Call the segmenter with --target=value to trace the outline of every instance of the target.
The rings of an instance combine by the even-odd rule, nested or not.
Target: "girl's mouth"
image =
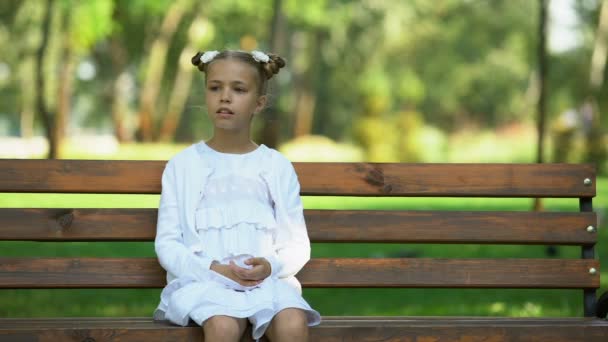
[[[232,111],[226,108],[221,108],[215,113],[218,114],[230,115],[235,114]]]

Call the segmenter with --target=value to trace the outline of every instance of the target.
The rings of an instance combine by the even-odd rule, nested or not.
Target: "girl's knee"
[[[281,311],[276,315],[275,320],[275,328],[278,333],[284,336],[296,336],[307,335],[308,331],[308,323],[306,315],[303,310],[293,308],[289,308]]]
[[[246,326],[246,322],[241,322],[237,319],[232,317],[224,316],[213,316],[205,321],[203,325],[203,329],[206,336],[211,339],[216,340],[237,340],[241,337]]]

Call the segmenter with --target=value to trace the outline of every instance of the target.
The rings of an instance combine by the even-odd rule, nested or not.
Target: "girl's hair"
[[[204,52],[197,52],[191,59],[193,65],[194,65],[207,76],[207,72],[209,67],[214,61],[224,59],[234,59],[250,65],[257,71],[259,95],[265,95],[267,92],[268,80],[278,73],[280,69],[286,65],[285,60],[281,57],[275,54],[270,53],[266,53],[269,58],[268,62],[259,62],[254,59],[252,54],[248,52],[232,50],[225,50],[216,55],[211,61],[205,63],[200,59]]]

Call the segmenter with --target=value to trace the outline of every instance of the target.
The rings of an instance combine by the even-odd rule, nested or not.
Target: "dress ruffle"
[[[269,207],[263,205],[258,202],[247,200],[236,200],[222,205],[222,207],[210,207],[198,208],[196,211],[195,222],[197,231],[202,231],[214,229],[230,229],[241,223],[247,223],[254,226],[258,229],[270,231],[276,230],[277,224],[273,213]]]

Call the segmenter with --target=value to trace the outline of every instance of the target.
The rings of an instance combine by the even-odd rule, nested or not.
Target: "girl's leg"
[[[266,331],[266,336],[273,342],[285,342],[283,341],[295,342],[308,341],[308,324],[306,316],[303,310],[292,308],[288,308],[281,311],[275,315]]]
[[[223,316],[219,315],[217,316],[213,316],[205,321],[203,325],[204,335],[204,342],[218,342],[229,341],[238,342],[243,334],[247,325],[246,319],[240,319],[228,316]]]

